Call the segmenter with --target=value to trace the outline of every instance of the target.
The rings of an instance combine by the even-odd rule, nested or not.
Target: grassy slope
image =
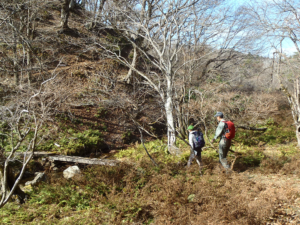
[[[298,157],[293,128],[277,127],[269,120],[270,129],[265,133],[242,131],[238,133],[233,149],[242,154],[235,162],[234,170],[241,173],[236,173],[226,176],[218,162],[218,156],[214,150],[203,151],[203,160],[205,164],[204,175],[200,177],[196,163],[189,169],[184,168],[190,151],[182,142],[178,143],[185,151],[181,159],[165,154],[166,146],[164,141],[149,142],[146,146],[154,158],[159,163],[160,168],[154,167],[146,155],[142,146],[138,144],[133,147],[120,152],[115,156],[124,162],[119,168],[93,167],[84,169],[82,176],[68,182],[55,174],[49,174],[49,183],[42,184],[31,193],[28,201],[22,205],[12,202],[5,206],[0,212],[1,222],[5,224],[105,224],[188,224],[222,224],[226,223],[239,224],[261,224],[271,220],[271,216],[275,218],[278,204],[294,205],[297,201],[298,195],[297,179],[293,176],[300,174]],[[83,145],[101,142],[99,133],[94,132],[99,130],[103,135],[108,134],[110,140],[113,131],[120,131],[113,137],[117,140],[124,139],[125,130],[117,130],[118,123],[107,126],[108,121],[104,121],[105,115],[101,115],[100,108],[93,108],[87,107],[73,111],[76,117],[75,127],[70,127],[57,131],[57,140],[63,148],[56,150],[52,139],[41,146],[41,150],[50,149],[66,153],[80,150]],[[96,71],[107,68],[105,62],[92,59],[91,54],[87,53],[78,55],[65,55],[65,61],[69,66],[62,69],[62,73],[70,74],[80,81],[73,85],[78,86],[75,100],[85,102],[84,96],[89,94],[85,87],[89,85],[84,77],[86,73],[91,74],[95,71],[86,68],[95,68]],[[78,41],[66,35],[57,36],[55,30],[48,29],[49,35],[57,38],[59,47],[63,47],[63,43]],[[72,21],[70,27],[79,27],[77,32],[90,35],[82,25]],[[60,118],[58,128],[66,127],[68,118]],[[286,181],[281,183],[267,177],[277,175],[279,179]],[[59,21],[59,11],[54,14],[55,21]],[[230,153],[228,159],[232,162],[236,156]],[[94,129],[84,135],[82,131],[89,128]],[[77,141],[69,142],[72,138]]]
[[[294,211],[287,211],[283,206],[291,206],[296,207],[299,195],[300,188],[297,184],[299,180],[296,175],[300,174],[298,157],[299,155],[290,129],[277,127],[271,124],[267,133],[257,135],[252,132],[246,132],[238,135],[234,146],[235,150],[242,153],[241,157],[236,161],[233,174],[227,176],[219,165],[217,154],[212,150],[203,151],[203,160],[205,164],[204,175],[199,177],[199,170],[195,162],[190,169],[185,168],[186,161],[189,154],[188,149],[182,142],[178,143],[185,152],[182,157],[178,158],[164,153],[165,145],[164,141],[154,141],[145,145],[161,167],[155,168],[147,157],[142,146],[137,143],[135,147],[119,152],[116,156],[125,162],[118,168],[94,167],[86,168],[81,176],[69,181],[59,178],[54,174],[50,175],[49,183],[42,184],[31,193],[28,202],[21,206],[16,203],[9,203],[0,213],[1,218],[3,223],[12,224],[24,223],[43,224],[143,224],[222,224],[226,223],[237,224],[260,224],[280,218],[279,211],[287,221]],[[258,147],[255,143],[262,138],[268,141],[262,146]],[[249,144],[249,140],[241,137],[248,134],[254,141],[253,145]],[[282,136],[290,139],[290,143],[282,144]],[[277,141],[271,141],[270,136],[275,136]],[[234,156],[230,154],[229,161],[233,160]],[[238,173],[236,171],[247,171]]]

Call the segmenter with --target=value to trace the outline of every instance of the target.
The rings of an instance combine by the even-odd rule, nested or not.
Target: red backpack
[[[224,121],[225,125],[226,123],[225,130],[225,137],[230,140],[234,138],[235,136],[235,127],[233,122],[229,121]]]

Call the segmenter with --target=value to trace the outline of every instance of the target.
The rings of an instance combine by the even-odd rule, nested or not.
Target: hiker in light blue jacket
[[[216,130],[215,136],[211,142],[214,143],[214,141],[218,138],[220,138],[219,147],[219,158],[220,162],[225,169],[229,169],[230,168],[229,166],[226,158],[231,145],[231,140],[230,140],[225,137],[226,126],[225,128],[225,120],[222,118],[224,117],[222,112],[217,112],[215,116],[219,122],[219,124]]]

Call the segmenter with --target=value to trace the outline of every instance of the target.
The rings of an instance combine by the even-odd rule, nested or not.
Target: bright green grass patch
[[[68,129],[67,131],[60,135],[61,136],[56,139],[58,140],[50,140],[37,147],[38,152],[39,151],[56,151],[66,155],[83,155],[89,153],[98,149],[102,146],[104,142],[102,137],[102,133],[98,130],[93,130],[91,129],[80,132],[76,132],[76,131],[72,129]],[[56,146],[57,143],[60,147]]]
[[[295,131],[294,127],[289,127],[277,126],[274,124],[267,124],[263,126],[260,127],[265,127],[269,128],[264,132],[258,131],[251,131],[239,129],[237,130],[235,139],[234,140],[248,146],[254,146],[259,144],[260,143],[264,143],[269,145],[284,144],[290,143],[296,141],[296,138]]]
[[[167,144],[163,141],[165,140],[154,140],[156,141],[152,141],[145,143],[145,146],[151,156],[155,159],[161,162],[168,163],[175,162],[179,162],[183,160],[187,160],[190,154],[190,152],[189,148],[183,141],[179,140],[177,141],[177,145],[180,149],[182,153],[179,157],[169,154]],[[132,160],[139,161],[145,158],[146,157],[148,157],[144,147],[143,144],[136,143],[134,147],[131,147],[124,150],[120,150],[116,155],[115,153],[115,157],[119,159],[122,158],[126,158]]]

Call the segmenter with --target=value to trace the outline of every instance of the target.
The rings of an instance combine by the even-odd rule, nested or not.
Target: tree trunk
[[[69,9],[74,9],[75,7],[75,0],[70,0]]]
[[[138,55],[137,46],[141,47],[144,41],[143,35],[140,35],[142,31],[141,29],[138,29],[137,34],[135,41],[136,46],[135,44],[133,47],[134,52],[133,53],[133,59],[131,65],[134,69],[136,67],[137,59]],[[142,8],[140,16],[140,21],[143,22],[145,18],[146,0],[143,0],[142,4]],[[131,80],[133,73],[132,69],[130,67],[126,79],[125,77],[125,81],[129,84]],[[101,5],[103,1],[103,3],[107,0],[102,0],[101,3]]]
[[[14,32],[14,38],[13,53],[13,58],[14,56],[13,63],[13,69],[14,77],[15,85],[18,86],[20,81],[19,72],[18,74],[17,56],[17,39],[15,31]]]
[[[62,6],[61,13],[61,25],[62,29],[67,29],[69,28],[68,25],[69,12],[69,8],[70,0],[64,0],[64,2]]]
[[[3,166],[0,166],[0,174],[1,186],[2,186],[0,195],[1,194],[2,195],[1,198],[6,198],[9,194],[14,185],[14,184],[16,180],[15,175],[14,175],[9,165],[7,168],[7,173],[5,177],[4,174],[4,170]],[[18,196],[21,203],[23,203],[24,202],[25,194],[20,188],[18,185],[14,191],[14,194]],[[6,179],[3,178],[6,177]],[[4,191],[4,195],[3,193]]]
[[[296,80],[294,82],[294,101],[290,101],[293,105],[294,103],[294,109],[293,116],[295,121],[296,127],[296,135],[298,143],[298,147],[300,147],[300,82],[299,80],[300,78],[296,78]]]
[[[177,114],[178,120],[178,130],[182,137],[185,138],[186,138],[187,134],[187,124],[183,107],[184,101],[184,90],[183,93],[180,99],[177,107],[177,111],[178,115]]]
[[[300,146],[300,125],[297,125],[296,130],[296,134],[298,145],[299,148]]]
[[[31,75],[31,71],[32,67],[31,62],[31,54],[30,49],[27,49],[27,69],[28,81],[28,85],[31,85],[31,79],[32,81]]]
[[[4,199],[5,199],[6,195],[7,197],[9,193],[9,189],[7,179],[4,179],[4,177],[8,177],[4,175],[4,167],[2,166],[0,166],[0,172],[1,188],[1,198]]]
[[[167,132],[168,140],[168,149],[171,154],[178,154],[178,150],[175,145],[176,139],[174,123],[173,112],[173,108],[172,91],[172,87],[171,80],[168,76],[167,81],[167,89],[165,105],[166,116],[168,129],[168,134]]]
[[[86,1],[87,0],[82,0],[81,2],[81,6],[84,10],[85,9]]]
[[[131,65],[134,69],[136,67],[137,57],[137,50],[136,46],[134,46],[133,51],[133,59]],[[133,71],[130,67],[127,75],[125,79],[125,80],[128,84],[131,83],[131,79],[133,74]]]
[[[25,48],[27,49],[27,69],[28,83],[29,87],[31,84],[31,54],[30,49],[29,47]],[[32,41],[33,39],[33,31],[34,27],[32,30],[32,24],[29,20],[28,18],[27,29],[27,31],[26,31],[28,39]]]
[[[101,0],[101,2],[99,8],[99,14],[101,14],[104,7],[104,5],[106,1],[107,0]]]

